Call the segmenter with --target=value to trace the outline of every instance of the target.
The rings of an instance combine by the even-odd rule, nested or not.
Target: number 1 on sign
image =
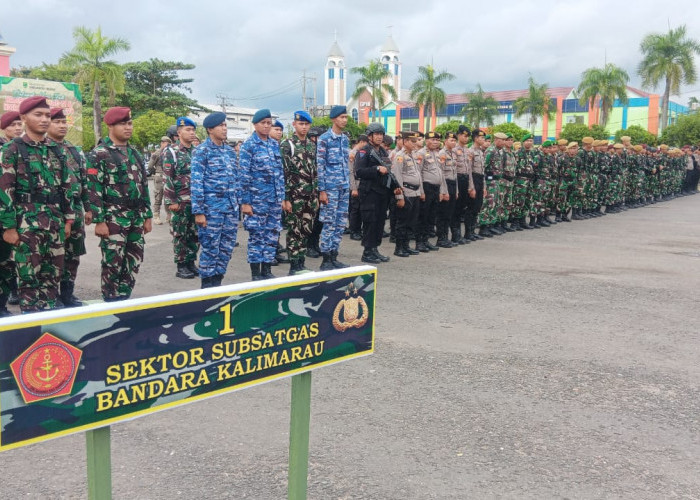
[[[235,329],[232,325],[231,316],[232,316],[231,311],[232,310],[231,303],[228,303],[220,308],[219,311],[223,313],[223,328],[219,332],[220,335],[224,335],[231,334],[235,333]]]

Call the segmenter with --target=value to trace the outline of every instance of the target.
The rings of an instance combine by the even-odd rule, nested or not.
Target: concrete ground
[[[375,355],[314,371],[313,382],[309,499],[618,498],[643,499],[700,499],[700,336],[698,332],[700,293],[700,194],[600,218],[517,233],[410,258],[397,258],[379,266]],[[111,430],[114,498],[221,498],[278,499],[286,496],[290,382],[283,380],[116,425]],[[77,435],[0,453],[0,498],[84,498],[86,494],[84,436]],[[157,226],[148,239],[145,259],[134,296],[144,296],[198,287],[199,282],[176,279],[167,226]],[[86,299],[99,297],[99,252],[92,234],[75,293]],[[246,233],[241,231],[242,246],[237,248],[224,283],[241,282],[250,278],[244,252]],[[348,263],[360,263],[361,246],[345,238],[340,257]],[[286,275],[287,265],[272,270]]]

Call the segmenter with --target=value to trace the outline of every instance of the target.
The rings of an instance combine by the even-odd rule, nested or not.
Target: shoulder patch
[[[404,160],[402,156],[399,156],[396,158],[396,162],[399,163],[403,162]]]
[[[457,149],[457,153],[458,155],[462,155],[463,153],[464,152],[460,149]]]
[[[366,153],[366,151],[364,150],[360,150],[358,155],[360,156],[358,157],[364,157]]]

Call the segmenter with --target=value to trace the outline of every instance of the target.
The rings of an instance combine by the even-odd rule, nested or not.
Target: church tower
[[[346,68],[344,55],[335,39],[329,51],[325,68],[324,87],[325,92],[324,103],[326,106],[339,105],[346,105]]]
[[[401,63],[399,59],[399,49],[391,34],[389,34],[381,49],[380,60],[384,67],[386,69],[391,73],[391,77],[383,80],[382,83],[387,83],[394,87],[398,98],[400,99],[401,79]],[[390,102],[392,98],[388,95],[385,95],[386,102]]]
[[[16,49],[8,45],[0,33],[0,76],[10,76],[10,56],[15,53]]]

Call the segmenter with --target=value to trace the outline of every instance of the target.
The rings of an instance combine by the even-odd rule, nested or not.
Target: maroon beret
[[[108,125],[113,125],[125,121],[131,120],[131,112],[130,108],[126,107],[112,107],[105,113],[104,118],[104,122]]]
[[[63,108],[51,108],[50,113],[51,119],[66,119],[66,116],[64,112]]]
[[[16,111],[9,111],[0,116],[0,129],[4,130],[11,124],[15,121],[20,119],[20,114]]]
[[[19,115],[25,114],[36,108],[50,108],[47,102],[46,97],[42,96],[33,96],[24,100],[20,103],[19,110]]]

